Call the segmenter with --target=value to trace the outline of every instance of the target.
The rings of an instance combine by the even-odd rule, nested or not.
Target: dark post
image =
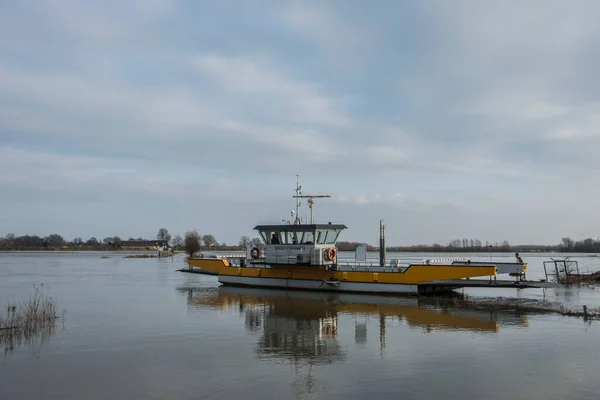
[[[386,258],[385,237],[385,225],[383,224],[383,220],[380,220],[380,267],[383,268],[385,267]]]
[[[380,357],[384,358],[383,357],[383,353],[386,345],[386,328],[385,319],[386,317],[382,314],[380,314]]]

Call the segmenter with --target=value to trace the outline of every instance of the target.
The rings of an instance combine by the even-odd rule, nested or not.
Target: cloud
[[[569,108],[565,106],[557,105],[534,99],[524,97],[516,90],[511,90],[510,93],[493,93],[489,95],[487,99],[479,99],[476,103],[467,106],[465,112],[491,117],[500,118],[506,118],[526,120],[544,120],[559,117],[569,113]]]
[[[594,235],[594,181],[600,172],[598,142],[600,87],[597,83],[599,28],[594,19],[597,3],[583,1],[579,6],[557,1],[521,3],[408,2],[367,9],[363,2],[304,3],[292,6],[271,1],[231,6],[163,1],[113,0],[96,4],[65,1],[33,7],[24,2],[0,5],[0,187],[5,201],[42,205],[51,198],[65,214],[90,201],[102,201],[96,221],[110,214],[124,219],[123,203],[134,208],[142,197],[148,213],[172,203],[174,230],[186,230],[192,215],[204,229],[221,229],[223,217],[252,227],[256,219],[286,218],[296,173],[310,191],[332,193],[333,201],[318,206],[361,231],[373,221],[384,217],[391,225],[402,225],[405,218],[420,226],[419,242],[452,240],[451,228],[430,232],[446,217],[474,231],[489,234],[489,226],[498,227],[498,240],[518,238],[531,242],[558,239],[565,235]],[[5,228],[16,232],[21,225],[58,224],[56,228],[44,226],[39,229],[60,230],[62,222],[23,211],[2,215]],[[517,233],[505,221],[530,215],[527,229]],[[152,231],[141,212],[126,224]],[[393,233],[398,241],[414,240],[404,229]],[[560,221],[554,234],[543,227],[549,219]],[[238,233],[222,230],[225,241],[234,242]],[[115,222],[108,230],[126,226]]]
[[[150,171],[147,163],[130,160],[120,160],[98,157],[67,155],[0,146],[0,182],[18,187],[47,192],[62,192],[67,196],[85,189],[91,196],[106,191],[118,193],[123,192],[164,197],[173,197],[198,195],[201,189],[172,178],[173,171],[169,168],[159,171]],[[227,187],[225,179],[218,179],[208,176],[202,179],[205,189],[221,191]],[[209,175],[211,171],[197,171]]]
[[[151,0],[147,1],[131,0],[121,2],[109,1],[102,4],[84,3],[72,0],[62,0],[41,6],[49,17],[58,23],[61,29],[70,36],[75,35],[80,36],[89,41],[114,43],[125,38],[129,37],[146,24],[164,17],[171,11],[174,2],[170,0]]]
[[[286,76],[281,72],[284,68],[265,58],[254,59],[245,57],[226,57],[214,54],[196,56],[194,63],[202,73],[217,81],[228,90],[238,94],[255,96],[261,107],[265,106],[269,112],[273,112],[272,118],[276,120],[282,118],[289,122],[309,123],[338,126],[348,126],[352,121],[343,111],[342,100],[325,95],[315,83],[303,82]],[[273,96],[271,99],[262,100],[261,95]]]
[[[352,13],[344,12],[344,7],[338,7],[332,9],[319,2],[310,2],[281,9],[281,17],[289,26],[294,31],[320,49],[319,54],[335,67],[339,71],[350,72],[361,71],[363,63],[359,60],[369,55],[380,39],[378,32],[371,24],[363,19],[354,19]]]
[[[359,194],[357,195],[343,195],[337,199],[338,202],[343,203],[354,205],[365,205],[377,203],[382,199],[379,195],[373,195]]]

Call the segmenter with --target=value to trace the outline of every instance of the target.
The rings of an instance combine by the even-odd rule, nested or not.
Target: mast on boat
[[[299,212],[300,204],[301,187],[299,184],[299,176],[297,173],[296,178],[297,176],[297,182],[295,192],[296,190],[296,195],[294,196],[296,199],[296,208],[294,218],[294,224],[301,224]]]
[[[299,199],[304,198],[309,199],[307,200],[311,213],[311,219],[310,223],[314,225],[314,208],[315,200],[313,199],[320,198],[330,198],[330,195],[303,195],[301,191],[301,187],[299,184],[299,175],[297,175],[296,195],[292,197],[296,198],[296,213],[295,217],[294,224],[301,224],[301,220],[299,215],[300,201]]]

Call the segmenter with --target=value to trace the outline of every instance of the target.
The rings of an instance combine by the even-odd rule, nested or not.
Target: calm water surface
[[[219,287],[215,277],[174,272],[184,264],[183,256],[167,259],[123,259],[121,254],[102,259],[99,253],[76,254],[0,254],[0,308],[9,300],[26,300],[34,285],[40,286],[66,310],[65,319],[51,335],[10,351],[0,353],[0,399],[283,399],[306,398],[333,399],[397,398],[504,399],[600,399],[600,323],[585,323],[581,319],[508,312],[488,312],[438,307],[426,299],[314,293]],[[563,289],[554,291],[503,291],[503,296],[545,298],[574,305],[599,303],[600,291]],[[532,275],[537,275],[545,256],[528,258]],[[582,259],[592,266],[595,260]],[[471,295],[491,295],[475,291]]]

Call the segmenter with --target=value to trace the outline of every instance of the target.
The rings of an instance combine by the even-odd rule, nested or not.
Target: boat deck
[[[452,259],[436,260],[410,259],[386,260],[385,267],[380,267],[379,260],[355,261],[351,259],[339,259],[338,264],[334,266],[331,270],[345,272],[403,272],[411,265],[462,265],[479,266],[494,265],[497,269],[497,274],[523,274],[525,270],[524,264],[492,261],[484,262],[483,261],[475,262],[465,261],[462,259],[450,258]],[[221,257],[226,259],[232,267],[261,268],[269,268],[270,266],[262,259],[246,261],[246,257]],[[303,264],[296,264],[285,259],[280,264],[289,264],[291,267],[304,266]],[[244,260],[242,265],[241,260]]]

